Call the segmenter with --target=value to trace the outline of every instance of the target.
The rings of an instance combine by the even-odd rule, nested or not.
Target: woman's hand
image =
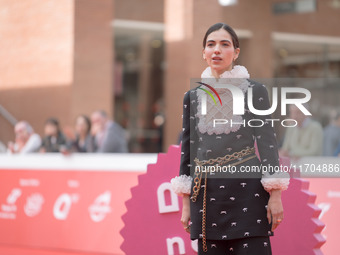
[[[272,222],[272,230],[270,231],[274,231],[283,219],[283,207],[281,199],[281,190],[277,189],[273,189],[275,190],[271,190],[270,198],[269,199],[267,209],[267,216],[269,224]]]
[[[183,204],[182,213],[181,222],[183,226],[186,231],[186,232],[190,233],[190,227],[189,223],[190,219],[190,196],[187,194],[183,194]]]
[[[8,142],[8,147],[7,145],[8,150],[12,153],[15,153],[15,144],[12,142]]]

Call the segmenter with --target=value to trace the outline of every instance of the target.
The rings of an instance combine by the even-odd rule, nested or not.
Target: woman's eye
[[[213,45],[214,44],[210,43],[206,46],[210,47],[213,46]]]

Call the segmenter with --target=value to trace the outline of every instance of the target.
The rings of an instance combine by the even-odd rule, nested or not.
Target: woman
[[[261,84],[248,80],[249,76],[246,68],[242,66],[232,66],[240,52],[238,36],[231,27],[223,23],[217,23],[208,29],[203,40],[203,58],[209,66],[202,73],[200,86],[191,90],[185,94],[183,104],[183,131],[180,172],[178,176],[171,180],[173,191],[183,197],[183,204],[181,221],[185,230],[190,233],[192,240],[198,239],[198,254],[248,254],[257,255],[271,254],[271,249],[269,236],[273,236],[273,231],[283,219],[283,208],[281,200],[281,191],[287,189],[289,182],[287,175],[271,172],[266,172],[262,175],[260,166],[279,166],[279,160],[277,144],[274,131],[270,123],[264,120],[271,119],[270,115],[260,116],[253,114],[248,107],[247,99],[248,88],[252,88],[253,94],[253,107],[258,110],[264,110],[270,108],[267,89]],[[233,115],[233,99],[230,90],[217,86],[226,83],[239,87],[245,96],[244,105],[245,111],[243,115]],[[237,174],[211,172],[203,171],[204,167],[217,166],[232,167],[237,170]],[[217,92],[221,100],[220,104],[215,104],[211,98],[207,97],[208,88]],[[260,170],[255,173],[245,175],[239,174],[242,167],[253,167]],[[250,119],[259,119],[265,123],[262,127],[254,127],[247,124]],[[215,119],[227,120],[234,125],[216,125]],[[256,141],[261,160],[256,156],[254,145]],[[206,113],[200,110],[206,103]]]
[[[76,152],[82,152],[80,153],[87,152],[94,152],[94,139],[91,135],[91,122],[89,118],[85,115],[81,115],[77,117],[76,122],[75,130],[76,132],[76,138],[74,142],[73,143],[73,150]]]
[[[66,151],[68,147],[67,140],[65,136],[62,132],[60,128],[59,121],[54,118],[50,118],[46,120],[44,130],[45,137],[43,139],[42,144],[40,150],[40,152],[44,153],[47,152],[49,153],[62,152]]]

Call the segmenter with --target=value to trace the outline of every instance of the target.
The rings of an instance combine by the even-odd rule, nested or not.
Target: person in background
[[[340,142],[339,144],[335,150],[334,154],[331,156],[340,157]]]
[[[94,152],[94,145],[93,138],[91,135],[91,122],[89,118],[85,115],[79,115],[76,120],[76,124],[75,128],[76,134],[76,139],[73,141],[72,146],[72,151],[84,153],[85,152]]]
[[[12,154],[18,153],[21,154],[29,153],[38,152],[41,145],[41,139],[39,135],[35,133],[33,129],[29,123],[25,121],[21,121],[16,124],[14,129],[15,135],[15,142],[9,142],[8,145],[8,152]]]
[[[0,141],[0,153],[5,153],[7,150],[5,145]]]
[[[340,144],[340,113],[338,112],[335,117],[328,126],[325,127],[323,134],[324,143],[323,144],[323,155],[326,156],[334,156],[335,153],[338,145]]]
[[[91,116],[91,120],[92,124],[91,132],[94,137],[94,146],[95,152],[108,153],[113,153],[117,152],[124,153],[128,152],[126,137],[125,132],[121,126],[117,123],[109,120],[106,111],[99,110],[94,112]]]
[[[306,156],[321,156],[322,154],[323,133],[321,124],[307,116],[297,107],[295,105],[291,105],[289,109],[290,109],[290,119],[296,120],[298,124],[294,127],[288,127],[284,138],[283,145],[280,151],[280,156],[290,157],[294,161],[296,161],[300,158]],[[308,109],[308,105],[304,105],[307,109]]]
[[[50,118],[46,120],[44,130],[45,136],[43,139],[42,145],[40,149],[40,152],[44,153],[45,152],[63,152],[67,151],[68,146],[66,138],[62,132],[61,131],[60,127],[59,122],[56,118]]]
[[[159,134],[159,139],[157,152],[163,152],[164,134],[165,117],[164,110],[164,104],[162,99],[160,99],[156,101],[153,108],[155,113],[153,123],[155,127],[156,127]]]

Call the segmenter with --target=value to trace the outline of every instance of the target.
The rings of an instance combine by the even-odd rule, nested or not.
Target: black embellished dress
[[[215,87],[222,100],[224,106],[213,104],[211,97],[207,99],[207,112],[204,116],[201,111],[203,93],[203,84],[185,93],[183,104],[183,135],[182,142],[180,172],[177,180],[172,181],[176,193],[186,193],[183,188],[178,188],[177,182],[190,182],[190,195],[193,195],[195,164],[194,159],[196,158],[202,161],[219,157],[253,147],[256,142],[260,158],[254,157],[234,166],[238,171],[243,167],[258,169],[262,166],[279,166],[279,158],[276,137],[270,115],[256,115],[249,110],[247,98],[248,94],[248,88],[252,89],[252,103],[254,108],[258,110],[268,110],[270,106],[267,89],[264,85],[248,79],[238,79],[240,80],[229,81],[240,88],[244,94],[244,114],[240,116],[232,115],[232,95],[229,90]],[[196,202],[190,201],[191,223],[191,240],[202,238],[202,221],[204,188],[206,188],[206,239],[213,240],[229,240],[247,237],[270,236],[274,234],[271,230],[272,225],[268,223],[266,207],[270,196],[268,192],[270,186],[265,180],[265,176],[261,171],[238,175],[227,173],[208,173],[207,186],[204,185],[204,173]],[[228,119],[230,124],[232,120],[235,125],[213,125],[213,119]],[[240,158],[236,160],[244,160]]]

